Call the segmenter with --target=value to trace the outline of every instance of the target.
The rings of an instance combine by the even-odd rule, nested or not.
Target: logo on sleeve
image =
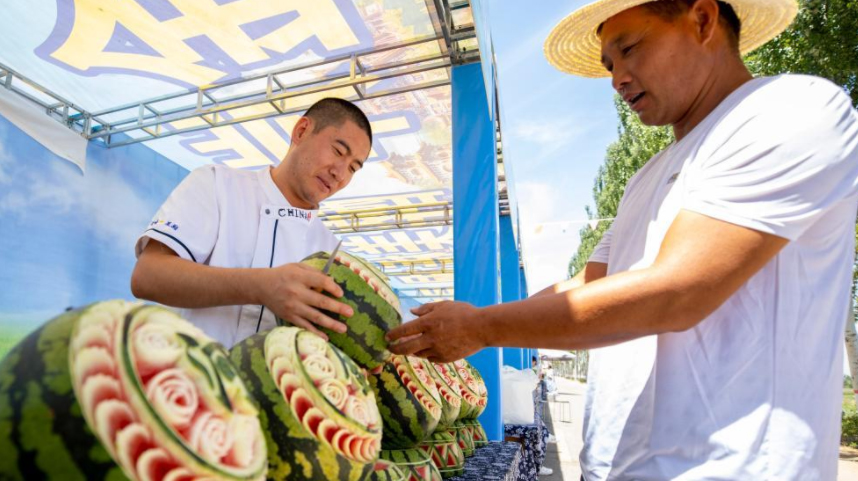
[[[178,224],[176,224],[170,221],[168,221],[161,219],[157,219],[150,222],[150,227],[153,227],[163,225],[175,231],[177,231],[179,228]]]
[[[677,172],[677,173],[672,174],[670,178],[667,180],[666,184],[668,185],[674,183],[677,179],[680,173],[681,172]]]

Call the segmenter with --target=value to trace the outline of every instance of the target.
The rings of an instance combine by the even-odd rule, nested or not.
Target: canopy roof
[[[147,146],[188,169],[215,162],[239,169],[259,169],[278,163],[287,151],[291,128],[310,103],[331,95],[356,101],[369,116],[375,135],[370,159],[352,184],[322,206],[322,219],[344,240],[343,249],[378,263],[391,276],[394,288],[423,302],[452,296],[453,241],[450,65],[480,60],[473,19],[468,1],[424,0],[213,0],[131,0],[107,2],[96,0],[0,0],[3,13],[0,20],[0,70],[5,86],[42,105],[50,115],[86,137],[110,147],[145,141]]]

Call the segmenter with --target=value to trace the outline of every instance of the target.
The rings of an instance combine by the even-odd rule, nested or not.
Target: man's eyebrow
[[[351,148],[347,142],[341,139],[335,139],[334,142],[339,144],[343,146],[346,150],[346,155],[351,155],[352,151],[352,149]]]
[[[622,33],[614,39],[607,43],[605,47],[614,46],[619,44],[623,44],[628,38],[628,33]],[[603,54],[601,56],[601,61],[603,65],[607,65],[608,58]]]

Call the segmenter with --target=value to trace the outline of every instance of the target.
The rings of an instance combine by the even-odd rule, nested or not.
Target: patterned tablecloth
[[[486,446],[477,448],[473,456],[466,458],[463,475],[450,478],[446,481],[478,481],[482,480],[497,481],[515,481],[521,479],[519,470],[522,453],[520,444],[516,442],[491,442]]]
[[[508,424],[504,425],[505,437],[514,437],[522,440],[523,450],[520,463],[518,481],[532,481],[537,480],[538,472],[544,461],[549,432],[542,418],[542,397],[543,386],[540,382],[534,393],[534,424]]]

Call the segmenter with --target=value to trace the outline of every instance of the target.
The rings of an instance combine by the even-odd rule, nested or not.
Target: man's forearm
[[[258,290],[253,287],[258,281],[259,269],[235,268],[223,268],[207,266],[185,260],[173,255],[150,255],[146,258],[141,257],[132,276],[132,292],[136,297],[175,307],[188,308],[198,308],[228,305],[259,304],[255,294]]]
[[[707,313],[700,309],[693,308],[693,301],[681,292],[672,291],[664,288],[667,283],[658,282],[658,273],[652,270],[627,271],[565,292],[530,298],[517,302],[492,306],[482,309],[478,318],[479,328],[484,334],[486,343],[491,346],[509,346],[578,349],[601,347],[652,334],[688,329],[704,318]]]

